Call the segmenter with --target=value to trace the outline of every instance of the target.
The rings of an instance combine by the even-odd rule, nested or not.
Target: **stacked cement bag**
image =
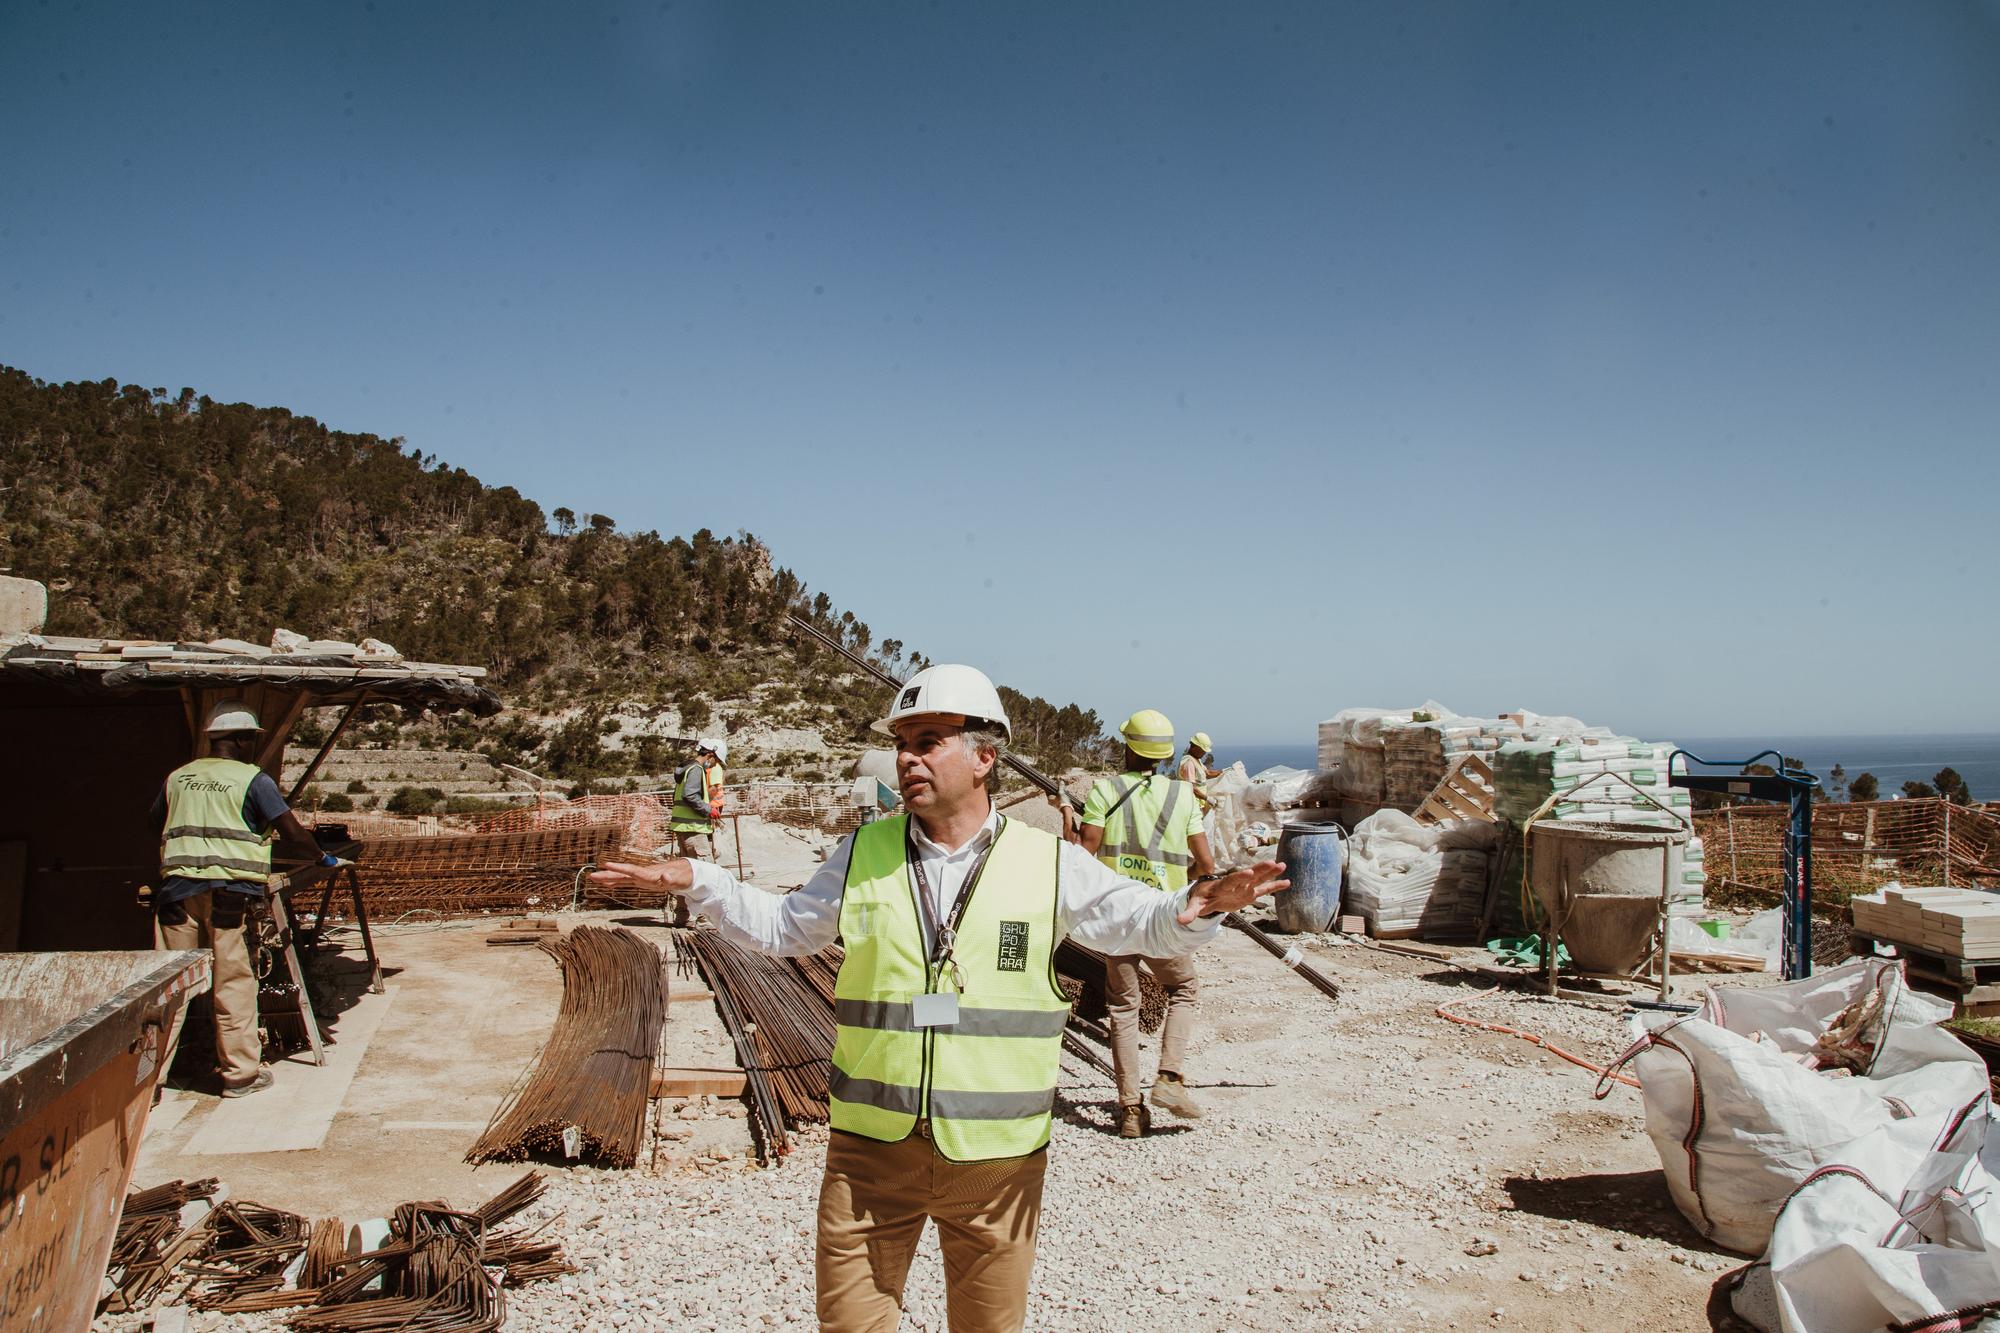
[[[1349,841],[1343,912],[1364,916],[1372,936],[1409,936],[1448,941],[1465,941],[1477,936],[1492,857],[1499,841],[1499,826],[1477,820],[1425,826],[1398,810],[1384,809],[1359,823]]]
[[[1691,825],[1691,794],[1667,785],[1668,759],[1675,747],[1670,743],[1648,742],[1577,724],[1577,735],[1551,728],[1540,728],[1540,738],[1506,743],[1494,755],[1496,814],[1518,828],[1548,807],[1539,817],[1581,822],[1631,823],[1650,826]],[[1671,900],[1677,914],[1696,914],[1702,910],[1705,885],[1705,861],[1700,839],[1690,839],[1683,862],[1681,886]]]

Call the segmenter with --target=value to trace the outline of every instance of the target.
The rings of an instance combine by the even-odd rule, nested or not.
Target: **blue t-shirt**
[[[259,772],[252,780],[245,794],[242,811],[246,826],[260,833],[267,831],[289,808],[269,773]],[[262,895],[263,886],[250,881],[232,880],[200,880],[173,875],[166,879],[156,895],[156,901],[170,903],[222,887],[241,894]],[[153,807],[153,821],[157,828],[164,829],[168,813],[166,789],[164,783]]]

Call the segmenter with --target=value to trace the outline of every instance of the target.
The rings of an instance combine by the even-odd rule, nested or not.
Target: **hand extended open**
[[[690,891],[694,883],[692,868],[687,858],[671,857],[650,864],[607,862],[588,875],[591,882],[605,888],[640,888],[669,891],[678,894]]]
[[[1187,904],[1177,919],[1181,925],[1190,925],[1199,918],[1240,910],[1264,896],[1291,888],[1290,880],[1278,878],[1286,868],[1283,862],[1267,862],[1242,868],[1218,879],[1194,883],[1189,889]]]

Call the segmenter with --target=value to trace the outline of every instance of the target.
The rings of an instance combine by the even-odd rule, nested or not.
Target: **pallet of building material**
[[[1906,888],[1892,885],[1871,894],[1853,896],[1849,903],[1856,932],[1946,957],[1977,960],[2000,959],[2000,895],[1958,888]]]
[[[528,1081],[502,1106],[466,1156],[467,1162],[514,1161],[533,1156],[624,1168],[634,1166],[643,1135],[654,1055],[667,1011],[665,966],[661,953],[652,943],[628,930],[585,926],[547,939],[540,946],[561,964],[565,989],[554,1028]]]

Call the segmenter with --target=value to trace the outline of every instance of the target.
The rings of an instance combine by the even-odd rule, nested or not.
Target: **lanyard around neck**
[[[934,912],[929,881],[915,842],[914,825],[906,826],[906,857],[914,881],[920,914],[926,930],[933,934],[935,942],[931,962],[938,966],[949,964],[956,975],[958,969],[952,950],[956,931],[991,854],[1007,822],[1003,815],[987,845],[980,853],[966,877],[945,919],[939,923]]]

